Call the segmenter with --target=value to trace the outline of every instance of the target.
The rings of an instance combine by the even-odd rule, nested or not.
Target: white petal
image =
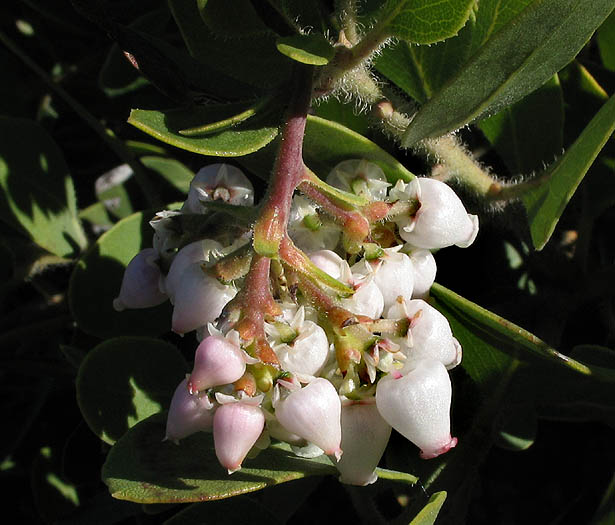
[[[154,249],[150,248],[141,251],[129,262],[124,273],[119,295],[113,302],[115,310],[120,311],[127,308],[131,309],[136,308],[145,308],[155,306],[160,304],[167,300],[167,296],[159,290],[159,285],[161,275],[159,267],[156,263],[158,256]]]

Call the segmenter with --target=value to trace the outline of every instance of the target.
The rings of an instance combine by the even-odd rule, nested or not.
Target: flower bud
[[[425,459],[434,458],[454,447],[458,441],[450,435],[450,409],[452,393],[450,378],[443,364],[435,360],[421,360],[415,362],[415,368],[403,376],[399,374],[390,374],[379,381],[376,392],[376,404],[381,415],[390,425],[421,449],[421,457]]]
[[[152,307],[160,304],[167,300],[167,296],[159,290],[160,270],[156,263],[158,257],[154,249],[148,248],[136,254],[126,267],[122,281],[119,295],[113,302],[113,306],[116,311],[121,311],[127,308],[131,309]]]
[[[164,281],[164,287],[165,291],[169,296],[172,302],[174,302],[175,291],[177,288],[186,268],[192,264],[199,262],[208,262],[213,259],[222,251],[223,247],[219,242],[209,239],[204,239],[189,244],[183,247],[175,256]]]
[[[275,414],[278,420],[286,430],[303,438],[321,448],[326,454],[334,455],[338,461],[343,453],[340,447],[341,437],[341,404],[335,387],[327,380],[323,378],[317,378],[303,388],[291,392],[286,399],[279,401],[275,410]]]
[[[412,294],[412,298],[424,299],[428,296],[429,291],[435,280],[437,269],[435,258],[429,250],[421,249],[413,249],[408,254],[412,262],[414,274],[414,289]]]
[[[352,402],[348,404],[344,403],[341,414],[342,436],[341,446],[344,454],[335,466],[341,474],[340,481],[348,484],[364,486],[375,482],[377,478],[375,470],[387,445],[391,431],[391,426],[382,418],[373,399],[371,403],[365,402]]]
[[[229,164],[213,164],[201,168],[196,174],[190,185],[188,196],[181,211],[185,213],[203,213],[204,209],[200,203],[215,200],[221,200],[229,204],[238,205],[254,205],[254,192],[252,184],[240,169]]]
[[[180,280],[174,292],[174,307],[172,319],[172,329],[179,334],[183,334],[215,321],[220,315],[224,307],[237,293],[234,288],[223,284],[213,277],[202,270],[201,263],[196,262],[186,267]]]
[[[335,166],[327,177],[326,182],[333,186],[348,192],[353,193],[371,200],[382,200],[386,197],[387,189],[390,185],[387,181],[384,173],[380,167],[376,164],[363,159],[350,159],[342,162]]]
[[[461,247],[468,247],[473,242],[478,232],[478,216],[468,214],[463,204],[453,189],[443,182],[434,179],[424,178],[416,178],[408,184],[399,181],[390,193],[390,200],[418,200],[420,209],[411,217],[400,217],[395,219],[399,228],[399,234],[405,241],[418,248],[431,249],[437,249],[453,245]]]
[[[243,376],[246,368],[246,362],[242,350],[229,340],[217,335],[207,337],[198,345],[195,355],[194,367],[188,382],[189,391],[198,392],[216,386],[233,383]]]
[[[339,279],[341,275],[341,264],[343,263],[343,259],[336,253],[330,250],[318,250],[308,255],[313,264],[335,279]]]
[[[210,401],[206,395],[190,394],[188,387],[188,379],[184,379],[176,389],[171,402],[168,414],[166,429],[166,438],[178,444],[179,440],[199,431],[210,431],[213,426],[213,420],[215,411],[214,404]]]
[[[423,359],[435,359],[441,362],[448,370],[460,364],[462,353],[461,345],[453,335],[447,318],[432,306],[420,299],[397,302],[387,313],[387,317],[395,319],[407,317],[410,321],[408,336],[401,342],[402,350],[408,358],[401,374],[413,367],[413,361]]]
[[[264,414],[260,407],[242,402],[231,402],[222,405],[215,412],[213,427],[214,442],[216,455],[221,465],[229,470],[229,474],[239,470],[244,459],[263,431],[265,420]]]

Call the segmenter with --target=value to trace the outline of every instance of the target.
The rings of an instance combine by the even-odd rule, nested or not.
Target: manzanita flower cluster
[[[310,173],[292,199],[277,258],[263,257],[251,247],[257,236],[250,210],[256,210],[252,185],[239,169],[222,163],[208,166],[197,172],[181,211],[159,213],[151,223],[155,231],[153,247],[140,252],[129,264],[115,305],[116,309],[152,307],[169,299],[173,305],[172,329],[180,334],[196,331],[198,340],[192,372],[178,385],[169,408],[166,438],[176,443],[197,431],[212,432],[219,463],[230,472],[240,469],[250,450],[266,447],[271,439],[285,441],[298,456],[328,455],[337,466],[342,482],[363,485],[375,482],[375,472],[393,428],[418,447],[422,458],[434,458],[457,445],[450,428],[451,384],[448,371],[460,363],[462,350],[445,317],[427,301],[437,271],[432,251],[454,245],[467,248],[478,234],[477,216],[469,215],[453,190],[443,182],[423,177],[391,184],[377,165],[364,160],[346,160],[332,170],[325,183]],[[236,217],[248,217],[243,228]]]

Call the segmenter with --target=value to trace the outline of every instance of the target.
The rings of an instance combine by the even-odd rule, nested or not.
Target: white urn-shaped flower
[[[343,161],[334,167],[327,177],[326,182],[331,185],[345,191],[359,195],[371,200],[382,200],[386,197],[387,189],[390,186],[382,169],[376,164],[363,159],[352,159]]]
[[[385,310],[391,307],[397,300],[400,296],[407,299],[411,299],[414,288],[414,269],[411,259],[404,253],[399,252],[401,245],[391,248],[385,249],[383,255],[378,259],[377,263],[371,263],[374,268],[374,280],[383,295],[384,305]]]
[[[419,209],[410,217],[399,217],[395,219],[399,228],[399,234],[405,241],[418,248],[431,249],[438,249],[453,245],[461,247],[466,247],[472,244],[478,232],[478,216],[468,214],[463,204],[453,189],[443,182],[434,179],[424,178],[416,178],[407,184],[399,180],[396,186],[390,191],[389,200],[418,200]]]
[[[419,249],[413,248],[408,254],[412,262],[414,275],[414,286],[412,298],[417,299],[424,299],[429,295],[429,291],[435,280],[437,269],[436,261],[431,251],[424,249]]]
[[[397,373],[390,374],[379,381],[376,392],[376,403],[381,416],[396,430],[422,450],[420,456],[425,459],[434,458],[454,447],[458,441],[450,435],[450,411],[452,392],[450,379],[447,371],[443,364],[435,360],[421,360],[415,362],[415,367],[404,375]]]
[[[277,402],[275,409],[275,414],[280,424],[288,431],[299,436],[321,448],[327,455],[333,455],[338,461],[342,454],[340,446],[341,440],[341,403],[335,387],[327,380],[323,378],[317,378],[304,387],[290,392],[286,398]]]
[[[166,294],[162,293],[159,288],[159,283],[161,276],[160,270],[156,262],[158,258],[157,252],[151,248],[147,248],[136,254],[126,267],[122,281],[119,295],[113,302],[114,309],[118,311],[156,306],[167,300]]]
[[[391,431],[391,427],[381,416],[373,398],[371,400],[354,402],[348,401],[343,403],[341,415],[342,433],[341,447],[344,452],[342,457],[335,465],[340,473],[340,481],[348,484],[364,486],[375,482],[377,478],[375,470],[387,445]]]

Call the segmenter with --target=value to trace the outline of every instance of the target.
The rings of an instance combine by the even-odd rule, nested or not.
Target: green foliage
[[[317,34],[308,34],[306,35],[297,35],[279,38],[276,45],[279,52],[300,63],[317,66],[322,66],[328,64],[333,57],[335,53],[334,49],[329,42],[324,36]]]
[[[73,182],[61,152],[57,146],[41,126],[34,122],[22,119],[0,118],[0,127],[0,217],[5,223],[24,233],[40,246],[59,256],[75,256],[85,245],[86,239],[77,215],[76,200]]]
[[[439,512],[446,499],[447,493],[442,491],[433,494],[425,506],[410,523],[410,525],[433,525],[437,518]]]
[[[535,90],[569,62],[578,52],[614,8],[609,0],[576,2],[557,0],[549,0],[532,4],[493,35],[472,57],[458,73],[419,110],[403,136],[403,144],[411,145],[424,138],[438,136],[495,113],[504,107],[513,103]]]
[[[76,380],[77,400],[81,411],[90,429],[105,442],[113,444],[119,439],[132,427],[144,419],[165,409],[169,404],[176,387],[182,380],[187,370],[187,365],[182,356],[173,345],[156,339],[135,337],[120,337],[106,340],[90,351],[81,364]]]

